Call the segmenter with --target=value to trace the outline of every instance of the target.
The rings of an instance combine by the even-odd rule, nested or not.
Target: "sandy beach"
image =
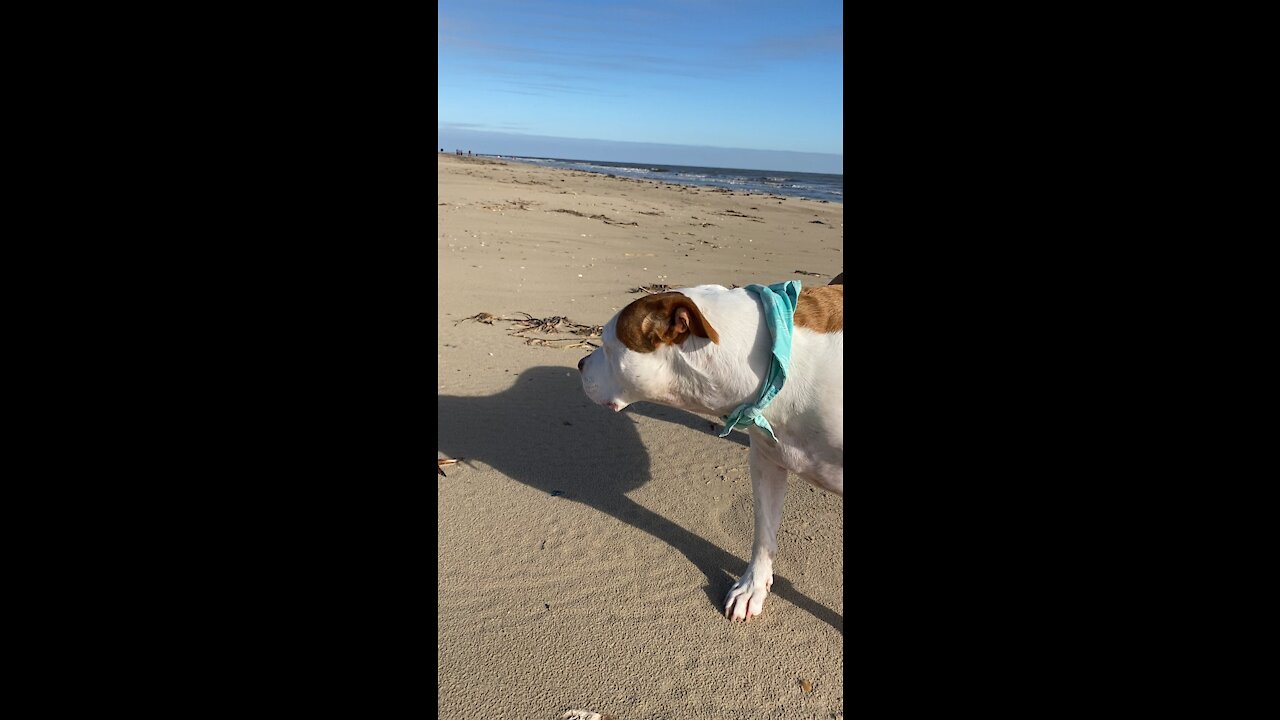
[[[645,285],[767,284],[794,279],[823,286],[844,269],[842,204],[660,183],[446,154],[438,155],[438,456],[462,459],[438,476],[438,717],[556,720],[568,709],[590,710],[620,720],[707,718],[835,718],[844,716],[843,501],[794,477],[790,478],[772,590],[760,617],[747,624],[729,622],[722,613],[724,595],[748,564],[753,527],[746,434],[718,438],[719,420],[642,402],[616,414],[593,404],[583,392],[576,364],[590,349],[587,332],[642,295],[631,291]],[[558,333],[528,327],[539,319]]]

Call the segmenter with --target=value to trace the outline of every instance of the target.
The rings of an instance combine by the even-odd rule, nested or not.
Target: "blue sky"
[[[620,153],[616,156],[555,155],[572,158],[681,164],[684,155],[674,145],[784,152],[766,155],[726,150],[711,154],[727,167],[766,168],[755,163],[764,158],[797,166],[766,169],[843,172],[843,13],[841,1],[670,0],[615,2],[602,0],[440,0],[438,4],[438,147],[490,154],[542,154],[511,149],[528,135],[530,146],[555,149],[554,137],[612,141],[606,145],[561,143],[567,150]],[[507,151],[481,147],[487,138]]]

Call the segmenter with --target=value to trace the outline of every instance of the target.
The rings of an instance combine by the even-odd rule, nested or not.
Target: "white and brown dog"
[[[705,285],[643,297],[629,304],[604,326],[601,347],[579,362],[584,390],[592,401],[618,412],[631,403],[646,401],[723,417],[759,397],[771,360],[772,341],[759,295],[747,290]],[[751,562],[726,597],[725,614],[733,620],[746,620],[759,615],[774,578],[772,570],[789,471],[821,488],[843,496],[843,273],[829,285],[802,289],[796,302],[790,360],[785,384],[761,414],[772,428],[776,441],[758,427],[751,427],[749,459],[753,490],[755,528]]]

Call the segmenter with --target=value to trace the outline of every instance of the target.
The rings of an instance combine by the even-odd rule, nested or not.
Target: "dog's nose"
[[[579,361],[577,365],[580,372],[582,372],[585,361],[589,356],[583,356]]]

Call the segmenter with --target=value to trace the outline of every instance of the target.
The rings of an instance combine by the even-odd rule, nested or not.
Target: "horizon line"
[[[455,124],[437,122],[437,140],[443,145],[451,145],[456,149],[478,145],[481,154],[522,156],[555,159],[592,159],[608,162],[628,162],[759,170],[813,172],[843,176],[843,153],[826,153],[790,150],[766,150],[717,146],[580,138],[480,129],[469,123]]]
[[[801,155],[812,155],[843,159],[843,153],[752,148],[732,146],[725,146],[626,140],[610,140],[606,139],[548,135],[511,131],[483,129],[467,123],[458,124],[438,123],[438,132],[447,128],[452,130],[527,138],[543,138],[551,140],[565,140],[598,143],[614,143],[634,145],[649,145],[667,147],[681,147],[719,150],[794,154]]]

